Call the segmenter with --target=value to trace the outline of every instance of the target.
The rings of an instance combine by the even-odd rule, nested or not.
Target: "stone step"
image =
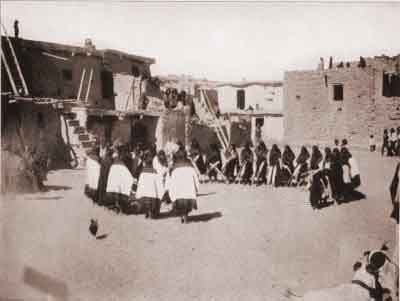
[[[80,126],[76,127],[75,127],[73,131],[74,134],[86,134],[86,129],[84,127]]]
[[[96,141],[92,140],[87,140],[89,141],[82,141],[81,144],[83,148],[90,148],[95,146],[96,145]]]
[[[63,114],[63,115],[66,120],[72,120],[76,118],[76,113],[70,112],[66,113]]]
[[[81,125],[80,124],[79,120],[71,119],[73,120],[68,120],[68,125],[72,127],[76,127]]]
[[[80,142],[91,140],[89,135],[87,134],[79,134],[78,137],[79,141],[82,141]]]

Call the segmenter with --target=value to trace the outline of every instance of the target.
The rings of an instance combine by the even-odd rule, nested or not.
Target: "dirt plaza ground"
[[[61,170],[51,172],[46,183],[48,192],[2,197],[0,212],[1,223],[0,266],[0,299],[41,300],[288,300],[287,290],[299,295],[308,290],[332,286],[350,280],[352,275],[352,266],[365,250],[379,248],[385,240],[393,247],[396,243],[397,226],[390,218],[391,204],[388,189],[397,160],[359,151],[356,156],[359,161],[362,179],[361,191],[367,195],[366,199],[313,211],[309,205],[307,192],[299,188],[279,188],[218,184],[202,184],[198,200],[199,210],[193,212],[188,224],[182,225],[177,217],[164,216],[157,220],[147,220],[142,216],[127,216],[119,215],[92,204],[83,194],[85,170]],[[107,234],[106,238],[97,241],[88,231],[90,218],[98,218],[100,234]]]

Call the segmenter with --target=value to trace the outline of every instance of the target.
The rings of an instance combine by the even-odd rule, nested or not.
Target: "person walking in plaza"
[[[187,160],[185,151],[181,149],[175,153],[175,162],[171,172],[168,188],[170,197],[173,203],[174,212],[181,218],[181,223],[187,223],[189,214],[193,209],[197,211],[197,197],[200,186],[199,180],[195,171],[191,163]]]
[[[107,184],[105,201],[105,205],[113,209],[121,209],[128,204],[134,182],[134,179],[131,173],[122,160],[122,155],[116,150],[113,156],[114,161],[110,169]]]
[[[146,151],[144,154],[144,167],[140,175],[138,180],[137,189],[135,197],[141,204],[144,209],[146,218],[150,218],[152,219],[157,218],[160,212],[161,200],[164,194],[164,188],[162,174],[157,173],[156,169],[153,168],[153,159],[152,155],[150,151]]]
[[[98,155],[99,151],[97,147],[96,149],[92,149],[87,152],[86,163],[86,179],[84,191],[85,195],[89,198],[94,202],[97,203],[99,194],[98,193],[98,186],[99,182],[101,165],[100,164],[100,159]]]

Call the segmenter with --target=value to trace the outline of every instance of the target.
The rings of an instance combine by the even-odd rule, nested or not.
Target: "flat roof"
[[[148,64],[153,64],[157,61],[153,58],[147,57],[131,54],[121,51],[113,49],[95,49],[92,51],[90,51],[84,47],[55,43],[51,42],[23,39],[19,38],[18,43],[26,47],[27,46],[33,48],[40,49],[46,51],[51,51],[51,50],[55,51],[79,53],[83,53],[85,54],[89,52],[91,53],[91,55],[102,57],[108,53],[112,54],[121,55],[131,60],[142,62]],[[13,44],[16,42],[16,39],[13,37],[9,37]],[[2,39],[5,39],[6,37],[2,35]]]

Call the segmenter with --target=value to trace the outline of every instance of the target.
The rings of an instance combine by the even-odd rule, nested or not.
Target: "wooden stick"
[[[2,50],[1,51],[1,57],[4,63],[7,73],[8,76],[14,93],[15,95],[19,96],[19,93],[17,89],[13,78],[12,75],[11,71],[10,71],[8,63]]]
[[[85,77],[86,71],[86,70],[84,67],[82,74],[79,88],[77,97],[77,101],[80,101],[81,94],[82,90],[83,82]]]
[[[89,77],[88,87],[86,93],[85,100],[85,104],[88,100],[88,97],[90,92],[92,81],[93,73],[93,69],[91,69]]]
[[[17,58],[13,47],[12,44],[11,40],[10,40],[5,28],[3,24],[2,25],[3,29],[7,40],[9,44],[12,55],[17,68],[18,73],[21,79],[22,84],[24,89],[25,95],[29,95],[29,92],[23,75]]]

